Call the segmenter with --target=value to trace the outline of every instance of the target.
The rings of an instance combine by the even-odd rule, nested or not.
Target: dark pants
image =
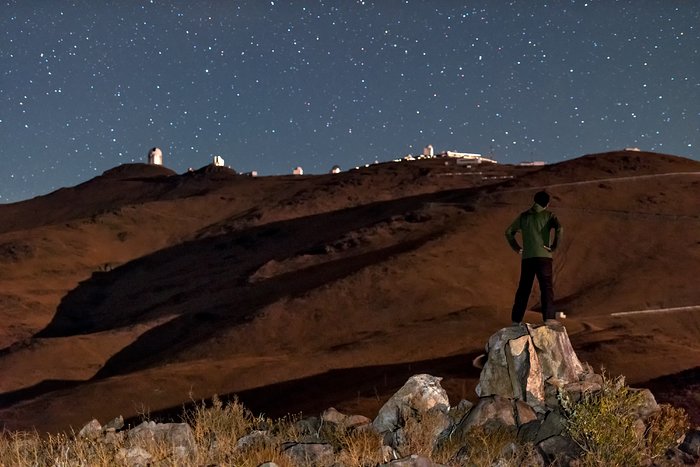
[[[528,301],[532,288],[535,276],[537,277],[541,293],[541,303],[543,319],[555,319],[553,284],[552,258],[528,258],[521,261],[521,273],[519,283],[512,310],[512,322],[522,322],[527,307]]]

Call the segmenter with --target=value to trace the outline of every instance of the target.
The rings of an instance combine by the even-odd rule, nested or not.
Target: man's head
[[[541,206],[541,207],[546,208],[548,205],[550,200],[550,196],[547,192],[543,191],[538,191],[534,196],[534,202]]]

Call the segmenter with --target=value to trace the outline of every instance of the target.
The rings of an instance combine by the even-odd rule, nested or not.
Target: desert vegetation
[[[564,396],[562,402],[567,422],[567,430],[571,438],[582,450],[581,466],[602,466],[650,465],[662,461],[669,449],[679,444],[689,427],[688,418],[684,410],[665,404],[659,404],[659,410],[651,414],[641,413],[645,404],[644,393],[630,388],[625,383],[624,377],[620,376],[616,378],[605,378],[601,391],[583,394],[581,400],[574,402]],[[641,422],[640,415],[646,419],[646,423]]]
[[[24,466],[205,465],[255,467],[268,462],[281,467],[324,465],[367,467],[388,463],[397,458],[417,455],[438,464],[450,466],[487,466],[568,465],[562,458],[545,459],[533,443],[521,442],[515,430],[494,422],[473,427],[467,432],[453,436],[456,423],[466,415],[456,407],[447,412],[455,423],[445,429],[436,409],[405,419],[400,442],[392,449],[364,416],[346,417],[330,408],[322,417],[303,418],[299,415],[273,419],[254,414],[236,399],[225,402],[215,396],[210,403],[202,402],[183,412],[182,420],[187,426],[188,437],[176,444],[173,438],[132,436],[129,430],[99,430],[98,435],[85,431],[41,436],[35,432],[4,432],[0,438],[0,466]],[[627,387],[623,378],[605,378],[601,391],[584,394],[578,401],[561,394],[566,432],[580,449],[577,466],[600,466],[673,465],[665,454],[678,445],[688,429],[688,419],[683,410],[663,405],[653,414],[644,414],[643,393]],[[641,415],[647,422],[640,422]]]

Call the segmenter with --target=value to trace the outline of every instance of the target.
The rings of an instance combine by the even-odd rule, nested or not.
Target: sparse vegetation
[[[215,396],[209,404],[197,403],[182,416],[192,429],[197,448],[183,451],[176,449],[163,440],[131,439],[118,433],[114,436],[91,439],[82,438],[74,433],[42,436],[36,433],[6,432],[0,436],[0,466],[64,466],[87,465],[101,467],[120,465],[134,465],[137,456],[144,456],[148,465],[209,465],[255,467],[265,462],[274,462],[281,467],[293,467],[301,464],[285,450],[286,442],[321,443],[332,446],[334,461],[339,465],[350,467],[371,467],[390,460],[383,449],[382,437],[368,425],[349,426],[345,423],[317,422],[291,417],[274,420],[253,414],[236,399],[225,403]],[[584,452],[580,466],[629,466],[655,462],[660,466],[667,448],[675,445],[689,426],[684,410],[665,405],[640,423],[639,412],[643,396],[627,387],[622,378],[606,379],[601,392],[585,394],[579,402],[563,398],[562,402],[567,420],[568,433]],[[527,466],[538,458],[537,449],[531,444],[519,444],[512,429],[488,425],[475,427],[460,436],[447,437],[438,443],[437,439],[450,421],[444,413],[434,410],[409,418],[403,428],[403,447],[399,455],[418,454],[448,466]]]
[[[567,419],[567,429],[570,436],[584,452],[581,462],[581,466],[619,466],[642,465],[661,458],[669,448],[673,447],[688,429],[688,418],[683,410],[664,405],[660,405],[660,410],[652,415],[645,421],[641,420],[639,413],[644,401],[642,393],[631,389],[625,383],[624,377],[608,378],[604,374],[602,391],[583,393],[581,401],[575,402],[565,397],[561,398]]]

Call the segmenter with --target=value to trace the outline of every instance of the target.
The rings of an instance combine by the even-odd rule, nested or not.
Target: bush
[[[561,400],[567,421],[566,425],[569,436],[583,449],[582,466],[629,466],[640,465],[660,457],[670,448],[675,446],[688,427],[688,420],[684,410],[661,405],[661,410],[650,417],[646,425],[638,415],[644,401],[642,392],[632,390],[625,384],[624,377],[611,379],[604,376],[602,388],[599,392],[584,393],[580,401],[576,402],[564,395]]]

